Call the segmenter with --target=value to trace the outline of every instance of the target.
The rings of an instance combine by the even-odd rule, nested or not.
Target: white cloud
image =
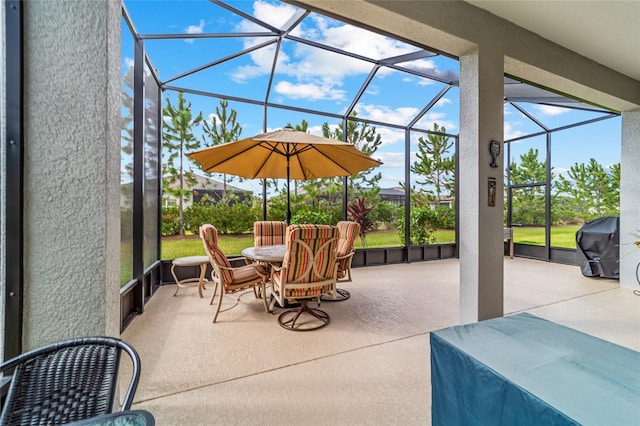
[[[392,57],[412,52],[418,50],[414,47],[379,34],[326,18],[319,15],[314,15],[314,21],[319,31],[309,32],[306,36],[315,36],[314,40],[320,42],[325,43],[337,48],[347,51],[360,54],[360,55],[377,59]]]
[[[341,85],[344,78],[353,75],[368,73],[372,65],[356,59],[337,54],[321,49],[306,45],[297,45],[293,52],[286,53],[284,49],[279,51],[275,73],[295,77],[301,84],[316,80],[321,80],[327,84]],[[275,45],[270,46],[251,52],[249,56],[253,64],[238,67],[231,76],[234,81],[239,82],[271,73],[275,51]],[[245,49],[259,43],[263,43],[265,39],[249,39],[244,42]]]
[[[560,115],[566,113],[567,113],[571,110],[569,109],[555,106],[545,105],[534,105],[534,108],[542,114],[548,116],[553,116]]]
[[[458,81],[459,77],[456,72],[449,70],[443,71],[439,70],[435,62],[430,59],[421,59],[408,62],[400,63],[398,65],[405,68],[421,72],[431,76],[436,77],[445,81]],[[424,79],[420,79],[424,81],[420,84],[431,84],[432,81]]]
[[[452,103],[451,99],[444,97],[443,97],[439,99],[434,106],[437,107],[443,107],[443,106],[448,104],[452,104]]]
[[[200,21],[199,25],[191,25],[186,28],[185,31],[188,34],[199,34],[203,33],[205,23],[204,20],[200,20]],[[185,42],[189,43],[193,43],[193,39],[185,39]]]
[[[324,137],[321,125],[317,125],[315,126],[310,126],[307,128],[307,132],[313,135]]]
[[[358,117],[392,124],[402,125],[406,125],[415,118],[421,109],[414,107],[400,107],[393,109],[387,106],[379,105],[374,105],[360,104],[356,106],[356,110]],[[453,122],[446,119],[446,114],[442,112],[435,112],[431,111],[426,114],[419,120],[416,127],[424,129],[432,129],[435,122],[441,127],[445,127],[450,134],[458,126]],[[404,141],[404,133],[402,130],[394,131],[401,135],[400,140]],[[384,141],[384,143],[393,143],[397,142],[396,138],[390,138],[393,142]],[[444,101],[443,103],[451,102]]]
[[[508,140],[525,135],[522,131],[514,129],[511,123],[505,121],[504,124],[503,130],[504,134],[504,140]]]
[[[373,85],[372,84],[368,86],[365,92],[366,94],[371,95],[378,95],[380,92],[379,86]]]
[[[296,44],[293,50],[286,47],[291,43],[285,42],[279,53],[276,74],[286,75],[298,79],[294,84],[301,87],[310,84],[333,88],[341,86],[345,78],[356,75],[369,74],[374,64],[303,44]],[[317,15],[312,15],[314,26],[300,25],[291,34],[303,37],[365,56],[376,58],[392,57],[417,50],[416,48],[390,38],[361,29]],[[274,46],[250,53],[252,64],[238,67],[231,76],[234,81],[241,82],[270,73],[273,64]],[[295,7],[288,5],[274,5],[259,0],[253,2],[254,16],[280,29],[296,11]],[[249,21],[243,21],[239,26],[238,31],[259,31],[264,29]],[[244,39],[245,48],[266,41],[265,37],[258,39]],[[344,92],[333,89],[329,99],[335,98],[335,92]],[[294,92],[287,92],[286,96],[299,96]],[[380,77],[390,70],[380,70]]]
[[[274,98],[275,102],[284,102],[288,99],[316,101],[321,100],[344,102],[350,93],[342,86],[349,77],[365,75],[371,71],[373,64],[300,43],[292,43],[285,40],[279,53],[275,69]],[[374,58],[392,57],[416,51],[415,47],[402,42],[318,15],[313,14],[309,20],[298,26],[293,34],[347,51]],[[249,53],[250,62],[236,68],[228,77],[236,83],[244,83],[252,79],[268,75],[272,70],[275,51],[275,44]],[[391,108],[386,106],[368,105],[358,105],[357,110],[359,117],[406,126],[421,110],[414,107]],[[298,8],[288,5],[274,5],[261,0],[257,0],[252,3],[255,17],[281,29]],[[437,75],[443,79],[456,80],[458,75],[449,71],[440,71],[433,60],[423,59],[403,64],[408,67]],[[430,129],[435,121],[449,130],[457,128],[456,124],[446,119],[445,115],[432,112],[422,119],[423,125]],[[383,139],[383,144],[393,144],[404,140],[404,132],[392,131],[378,127],[379,133],[388,132]],[[238,31],[264,31],[251,21],[244,21],[238,27]],[[264,42],[266,38],[244,39],[245,48]],[[429,79],[408,77],[403,80],[415,84],[430,83]],[[398,71],[382,68],[376,76],[383,78]],[[367,95],[378,95],[380,88],[369,84]],[[436,105],[442,107],[451,103],[450,99],[443,98]]]
[[[422,86],[426,86],[434,84],[434,81],[424,78],[420,78],[418,82],[418,85]]]
[[[456,123],[452,121],[446,119],[446,114],[442,112],[438,112],[430,111],[418,121],[416,127],[424,129],[432,130],[435,123],[441,128],[445,128],[447,133],[455,133],[454,131],[457,127]]]
[[[205,20],[200,20],[200,21],[199,25],[191,25],[186,28],[186,33],[191,34],[199,34],[203,32],[205,22],[203,21]]]
[[[404,170],[404,159],[405,157],[403,152],[380,152],[378,151],[372,156],[384,163],[384,168],[400,168]]]
[[[347,56],[341,55],[311,46],[298,44],[293,52],[294,58],[292,58],[287,68],[283,68],[276,71],[293,75],[302,80],[316,78],[320,78],[336,82],[341,83],[344,78],[349,76],[369,73],[372,67],[370,63],[364,62]]]
[[[404,143],[405,134],[403,130],[386,127],[375,126],[376,128],[376,133],[381,136],[381,146],[387,146],[396,144],[400,143]],[[375,155],[379,155],[377,151]]]
[[[330,85],[307,83],[293,83],[286,81],[279,81],[274,88],[275,92],[281,95],[294,99],[306,99],[310,101],[323,100],[327,99],[340,101],[345,99],[345,91],[343,90],[335,89]]]
[[[206,121],[211,125],[213,124],[213,119],[215,116],[217,120],[217,116],[216,114],[212,112],[213,113],[209,113],[205,120]]]
[[[254,16],[258,19],[272,26],[281,29],[285,24],[297,10],[297,8],[293,6],[285,4],[277,5],[258,0],[253,2]],[[242,31],[256,31],[265,30],[264,28],[249,21],[244,21],[240,24]],[[295,35],[300,35],[300,30],[296,29],[290,34]]]
[[[434,84],[434,81],[429,79],[415,76],[407,76],[402,78],[402,82],[406,83],[415,84],[419,86],[426,86]],[[384,75],[386,76],[389,72],[386,72]],[[400,72],[395,70],[394,70],[393,72]]]
[[[400,107],[392,110],[390,107],[381,105],[373,105],[361,104],[356,107],[356,111],[359,117],[392,124],[405,125],[409,123],[420,111],[420,109],[413,107]]]
[[[229,78],[236,83],[242,84],[255,77],[263,75],[263,71],[259,67],[247,65],[245,66],[241,66],[237,68],[231,73],[228,74]]]
[[[259,49],[250,53],[249,55],[254,65],[246,65],[237,67],[229,76],[235,83],[243,83],[250,79],[270,74],[275,52],[275,45],[269,45],[269,46]],[[281,50],[278,57],[278,69],[289,61],[288,55]],[[265,41],[264,39],[251,39],[245,41],[245,48],[251,47]]]

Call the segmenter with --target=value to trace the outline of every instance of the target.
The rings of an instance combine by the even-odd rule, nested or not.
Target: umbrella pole
[[[262,178],[262,192],[263,190],[262,197],[262,206],[263,204],[262,220],[265,221],[267,220],[267,189],[266,178]]]
[[[286,221],[287,225],[290,225],[291,220],[290,199],[290,176],[289,155],[287,155],[287,180],[286,184],[287,196],[287,204]]]

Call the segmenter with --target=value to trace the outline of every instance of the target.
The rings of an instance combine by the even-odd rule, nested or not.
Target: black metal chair
[[[0,418],[0,425],[58,425],[86,419],[112,412],[122,351],[127,353],[132,360],[132,377],[121,410],[130,410],[140,377],[140,359],[134,348],[120,339],[108,337],[84,337],[56,343],[24,353],[1,364],[0,371],[4,372],[15,368]]]

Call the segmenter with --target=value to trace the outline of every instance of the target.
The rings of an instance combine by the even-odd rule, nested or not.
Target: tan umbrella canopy
[[[364,170],[381,165],[382,163],[368,156],[349,143],[325,138],[294,130],[288,126],[283,129],[257,135],[252,137],[207,148],[187,154],[191,158],[200,163],[204,171],[231,174],[246,178],[280,178],[287,179],[287,222],[290,222],[289,179],[306,180],[339,176],[349,176]]]

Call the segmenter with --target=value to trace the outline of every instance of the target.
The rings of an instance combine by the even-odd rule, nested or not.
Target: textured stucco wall
[[[621,286],[632,288],[640,291],[640,276],[636,277],[636,269],[640,263],[640,247],[636,247],[634,243],[640,240],[640,109],[622,113],[622,139],[621,162],[621,200],[620,204],[621,218],[621,231],[620,240],[621,244],[620,257],[620,282]]]
[[[23,343],[26,350],[50,342],[81,335],[119,335],[119,204],[120,8],[120,2],[105,0],[80,1],[62,0],[38,0],[25,3],[24,13],[25,39],[25,215],[25,286]]]
[[[497,158],[498,168],[491,168],[489,145],[491,140],[503,141],[503,101],[502,52],[488,47],[483,47],[460,58],[460,101],[459,184],[458,196],[460,213],[459,226],[460,262],[460,323],[470,323],[503,315],[503,182],[502,175],[504,154]],[[495,206],[488,206],[488,178],[494,178],[496,183]]]

